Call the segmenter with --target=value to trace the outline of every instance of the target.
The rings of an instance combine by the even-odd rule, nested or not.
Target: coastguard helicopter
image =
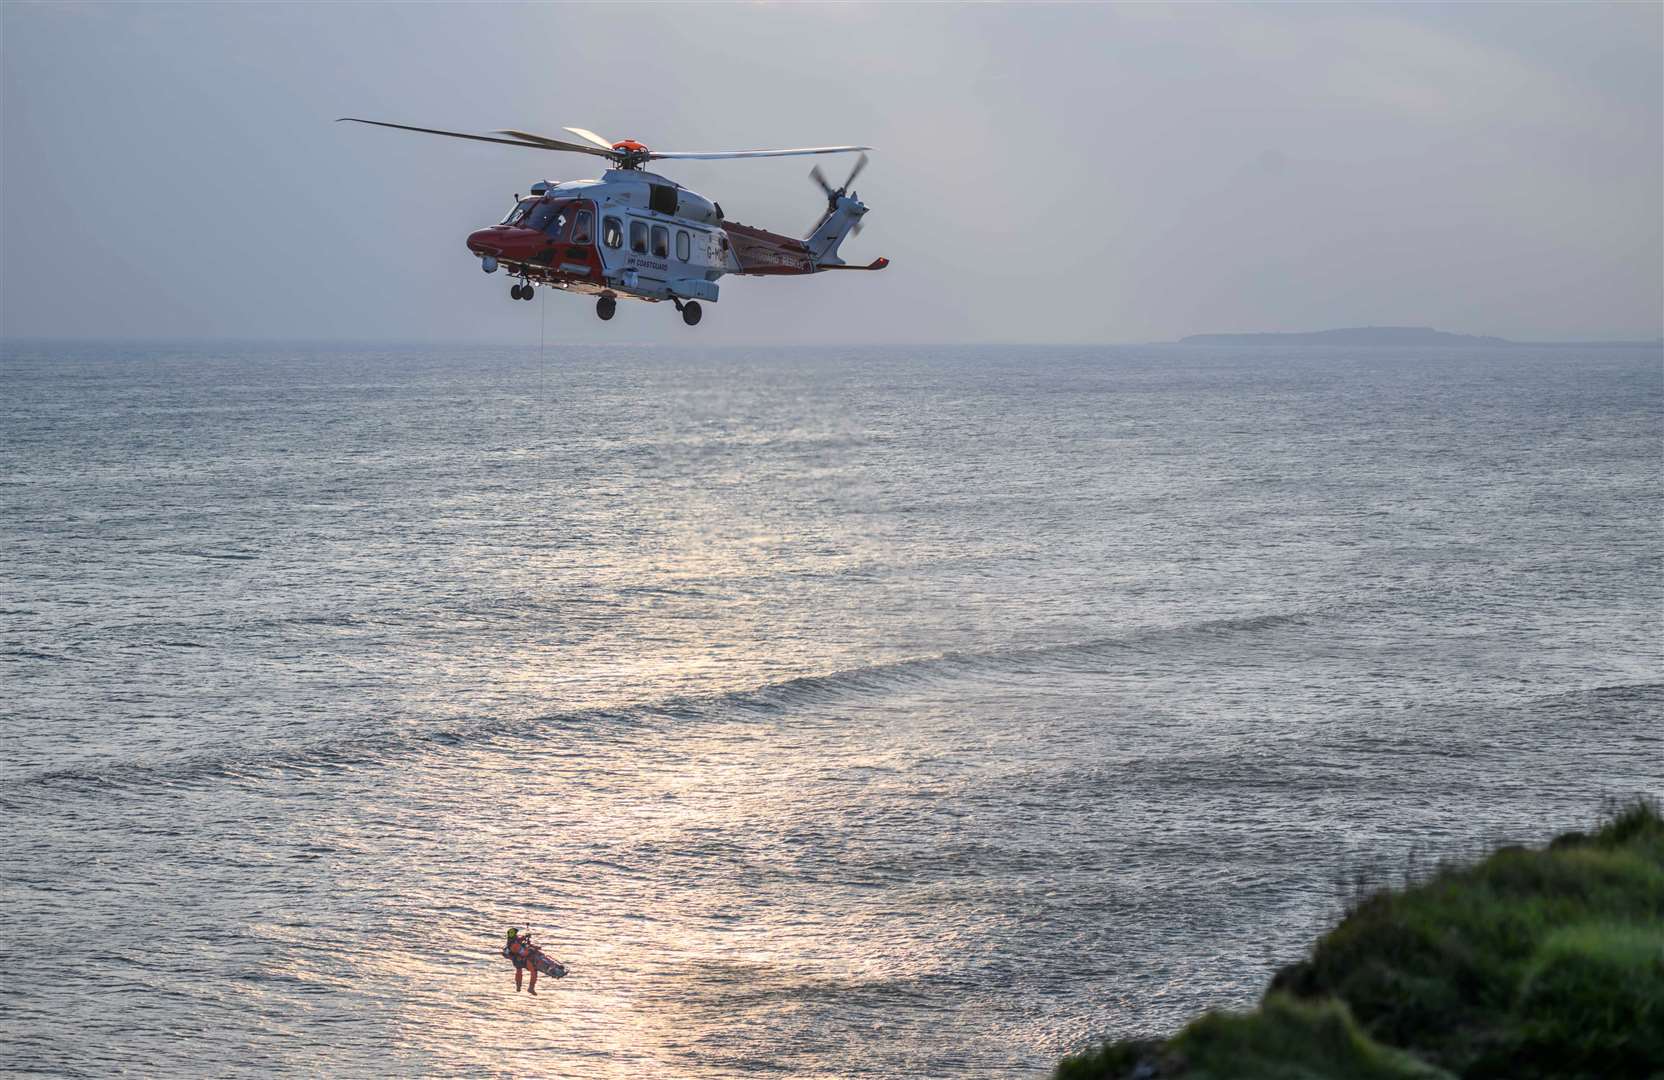
[[[722,275],[803,275],[832,269],[882,271],[890,262],[882,257],[866,265],[848,265],[838,255],[840,243],[858,232],[867,208],[849,188],[868,161],[864,145],[727,152],[659,152],[633,140],[612,141],[584,128],[564,128],[583,142],[562,141],[511,129],[478,135],[343,117],[340,121],[536,149],[580,153],[605,158],[614,165],[599,179],[536,182],[497,225],[470,233],[466,245],[487,274],[502,268],[518,279],[509,292],[515,300],[531,300],[537,282],[563,291],[596,295],[596,314],[603,320],[613,319],[619,298],[673,303],[689,327],[700,323],[703,302],[717,302]],[[845,183],[833,189],[817,164],[810,174],[827,198],[826,211],[806,237],[799,239],[727,220],[718,204],[642,167],[653,160],[709,160],[849,153],[861,153]]]

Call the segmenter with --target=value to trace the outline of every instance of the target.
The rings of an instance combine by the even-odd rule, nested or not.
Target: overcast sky
[[[83,4],[3,4],[2,332],[7,335],[535,341],[544,302],[551,340],[751,342],[1142,341],[1205,332],[1405,323],[1527,339],[1656,337],[1664,320],[1664,5],[1638,4],[1036,6]],[[344,114],[474,132],[509,127],[558,135],[566,123],[665,149],[727,149],[859,141],[879,148],[857,186],[872,212],[846,258],[892,257],[890,271],[781,280],[727,278],[700,328],[684,328],[669,305],[628,304],[606,325],[584,298],[513,303],[504,274],[486,278],[462,243],[537,179],[596,176],[598,160],[331,123]],[[822,208],[804,159],[664,164],[662,172],[722,203],[730,218],[799,235]]]

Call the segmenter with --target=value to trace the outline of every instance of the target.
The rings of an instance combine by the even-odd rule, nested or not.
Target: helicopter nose
[[[544,245],[544,236],[535,230],[512,227],[498,226],[473,232],[467,241],[470,252],[478,256],[490,255],[514,261],[530,258]]]

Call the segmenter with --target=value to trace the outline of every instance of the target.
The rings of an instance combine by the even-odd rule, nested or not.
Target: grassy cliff
[[[1367,897],[1317,943],[1310,958],[1278,972],[1259,1007],[1249,1014],[1205,1014],[1169,1040],[1119,1042],[1063,1060],[1055,1080],[1096,1080],[1378,1078],[1664,1077],[1664,822],[1655,806],[1638,803],[1616,814],[1593,834],[1565,834],[1543,849],[1504,848],[1473,866],[1442,868],[1430,879],[1399,891],[1381,890]]]

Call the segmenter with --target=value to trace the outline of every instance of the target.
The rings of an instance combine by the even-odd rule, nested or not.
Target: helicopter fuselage
[[[613,141],[581,127],[563,129],[579,141],[510,129],[478,134],[343,116],[339,121],[471,141],[606,158],[614,166],[598,179],[537,183],[496,226],[473,232],[466,243],[488,274],[504,267],[519,280],[509,291],[515,300],[531,300],[537,283],[598,296],[595,312],[603,321],[613,318],[620,296],[651,302],[671,301],[690,327],[701,321],[701,301],[716,301],[719,279],[726,274],[803,275],[830,269],[883,270],[889,261],[882,258],[863,266],[848,265],[837,254],[843,239],[857,232],[867,208],[850,189],[868,159],[869,146],[845,145],[730,151],[656,151],[633,139]],[[853,153],[861,154],[844,183],[835,189],[816,165],[809,174],[827,199],[826,212],[803,240],[728,221],[714,202],[642,167],[654,160],[725,160]]]
[[[811,239],[819,244],[724,220],[718,204],[663,177],[637,169],[613,169],[599,179],[536,183],[499,224],[471,233],[466,244],[488,272],[501,268],[528,284],[536,282],[567,291],[656,302],[717,301],[718,279],[727,274],[758,275],[812,274],[824,269],[849,268],[836,255],[837,245],[866,209],[858,201],[846,197],[847,206],[831,206]],[[881,269],[885,259],[869,268]]]

